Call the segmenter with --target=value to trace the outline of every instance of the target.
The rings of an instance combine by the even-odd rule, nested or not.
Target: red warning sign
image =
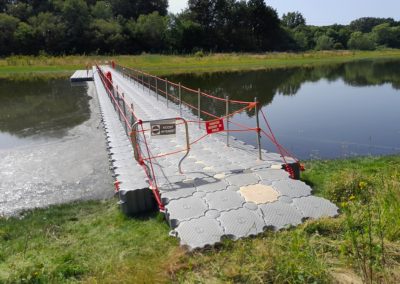
[[[206,122],[206,126],[207,134],[211,134],[219,132],[224,131],[224,124],[223,119],[217,119],[219,120],[215,120]]]

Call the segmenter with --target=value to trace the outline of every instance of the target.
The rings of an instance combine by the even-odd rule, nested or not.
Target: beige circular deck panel
[[[254,184],[256,185],[252,185],[240,187],[240,194],[244,197],[247,202],[252,202],[257,204],[261,204],[270,203],[276,201],[277,201],[278,197],[279,197],[279,193],[276,191],[270,186],[259,184]]]

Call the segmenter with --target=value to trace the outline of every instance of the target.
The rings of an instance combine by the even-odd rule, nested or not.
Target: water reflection
[[[45,80],[25,81],[19,82],[7,80],[0,80],[0,121],[1,147],[13,146],[31,142],[36,139],[59,137],[63,136],[67,130],[87,120],[90,116],[89,104],[88,102],[89,98],[86,94],[87,86],[81,86],[72,88],[68,80]]]
[[[180,82],[185,85],[195,88],[200,87],[205,91],[217,96],[224,97],[229,95],[231,99],[250,101],[257,97],[263,105],[270,104],[276,94],[291,95],[295,95],[300,89],[303,84],[309,82],[317,82],[323,78],[330,82],[334,82],[340,79],[350,86],[376,86],[388,83],[396,90],[400,90],[400,60],[365,60],[347,63],[327,65],[312,67],[293,68],[273,70],[264,70],[241,72],[232,72],[210,73],[197,75],[193,74],[187,74],[170,76],[171,81]]]
[[[398,108],[400,101],[400,60],[366,60],[342,64],[336,64],[306,68],[293,68],[276,70],[209,74],[203,75],[180,75],[169,78],[195,88],[199,87],[208,92],[222,97],[228,95],[232,99],[250,101],[257,97],[264,107],[280,141],[302,158],[329,157],[327,158],[344,157],[359,155],[400,153],[400,127],[396,126],[400,118]],[[253,111],[246,114],[237,116],[234,120],[254,127]],[[234,133],[238,138],[255,145],[253,134]],[[209,109],[217,112],[221,117],[225,110],[221,107],[217,108],[210,103]],[[264,147],[273,151],[272,146],[264,140]]]

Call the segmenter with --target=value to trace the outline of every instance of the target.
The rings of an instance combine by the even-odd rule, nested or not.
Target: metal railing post
[[[126,119],[126,109],[125,100],[125,96],[123,92],[122,95],[122,102],[123,106],[124,116]],[[125,132],[128,133],[127,121],[126,120],[124,124],[125,128]]]
[[[158,96],[158,77],[156,77],[155,88],[156,96],[158,102],[159,97]]]
[[[116,96],[116,93],[117,85],[116,88],[112,87],[112,97],[113,95],[112,101],[115,111],[116,109],[116,104],[115,100]]]
[[[256,122],[257,129],[256,133],[257,137],[258,155],[259,160],[262,160],[261,142],[260,126],[259,121],[258,101],[257,97],[256,96],[254,100],[255,104],[255,108]]]
[[[198,125],[200,129],[202,127],[200,127],[201,111],[201,91],[199,87],[198,92]]]
[[[132,126],[135,122],[135,118],[133,114],[132,115],[131,120],[131,124]],[[134,106],[132,102],[131,105],[130,104],[132,111],[133,113],[134,111]]]
[[[179,86],[178,92],[179,100],[179,104],[180,116],[182,116],[182,107],[181,92],[181,84],[180,81],[178,86]]]
[[[115,107],[117,108],[115,108],[118,113],[119,120],[121,121],[121,114],[119,109],[120,105],[119,100],[120,102],[118,89],[117,87],[116,96],[115,98],[114,96],[115,101],[116,101],[115,103],[119,105]]]
[[[226,128],[227,138],[226,144],[229,148],[230,145],[229,144],[230,135],[229,134],[229,96],[226,96],[226,122],[227,120],[226,124]]]
[[[169,105],[168,101],[169,103],[168,96],[168,80],[166,77],[165,82],[166,82],[165,93],[166,97],[166,101],[167,109]]]

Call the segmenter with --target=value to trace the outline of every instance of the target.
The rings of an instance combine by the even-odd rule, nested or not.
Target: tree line
[[[144,52],[163,53],[224,52],[257,52],[290,50],[291,51],[341,49],[352,49],[371,50],[382,47],[400,48],[400,23],[390,18],[362,18],[354,21],[349,25],[334,25],[322,27],[307,25],[305,18],[298,11],[285,14],[280,19],[275,9],[269,6],[262,0],[189,0],[187,9],[177,14],[168,14],[168,0],[0,0],[0,56],[6,56],[12,54],[49,54],[53,55],[72,54],[136,54]]]
[[[318,50],[346,49],[357,50],[373,50],[381,48],[400,48],[400,22],[390,18],[384,18],[364,17],[353,21],[348,25],[342,25],[336,24],[328,26],[312,26],[306,25],[306,21],[300,13],[296,12],[292,12],[283,15],[282,20],[282,24],[292,41],[289,49],[298,50],[309,50],[313,49]]]

